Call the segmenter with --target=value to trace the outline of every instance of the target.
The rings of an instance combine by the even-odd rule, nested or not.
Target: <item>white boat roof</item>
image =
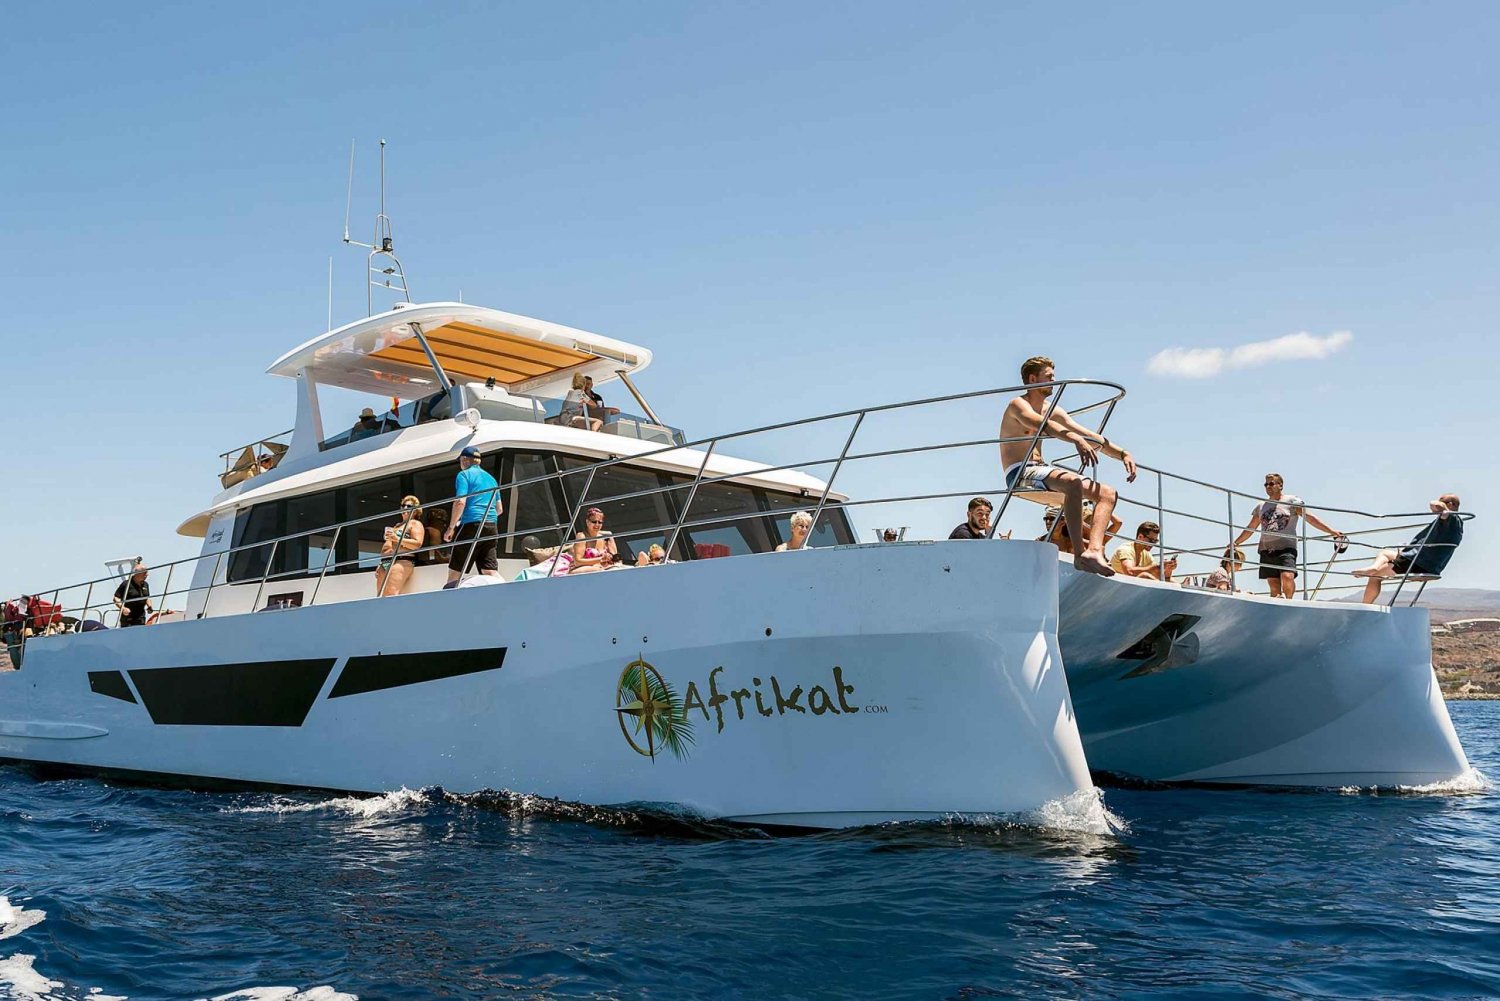
[[[454,301],[409,305],[356,321],[320,335],[281,356],[267,371],[273,375],[294,378],[305,368],[316,383],[404,399],[421,398],[441,388],[412,326],[417,323],[452,383],[484,382],[491,378],[511,392],[547,396],[563,396],[575,372],[593,377],[597,384],[615,378],[617,371],[638,372],[649,364],[653,354],[643,347],[547,321]]]

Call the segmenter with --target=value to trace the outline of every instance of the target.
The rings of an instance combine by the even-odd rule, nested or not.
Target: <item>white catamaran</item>
[[[694,441],[658,418],[632,379],[652,361],[647,348],[524,316],[457,302],[411,303],[382,205],[369,255],[370,282],[405,301],[306,341],[269,368],[297,387],[294,429],[226,452],[218,495],[178,531],[204,540],[199,556],[154,567],[156,624],[120,629],[115,595],[136,568],[116,560],[117,575],[53,591],[6,630],[18,671],[0,672],[0,758],[130,773],[370,792],[435,785],[454,791],[507,790],[600,805],[659,804],[733,821],[815,827],[1029,811],[1058,800],[1095,801],[1088,769],[1158,781],[1319,786],[1422,785],[1453,780],[1470,771],[1433,673],[1425,609],[1295,600],[1077,573],[1049,541],[907,541],[905,528],[859,544],[851,516],[986,495],[998,500],[997,525],[1014,499],[1055,501],[1000,484],[993,427],[1019,386],[856,410]],[[1141,466],[1156,478],[1155,498],[1120,498],[1153,515],[1179,544],[1159,553],[1213,564],[1236,532],[1234,491]],[[499,485],[463,499],[496,512],[496,526],[468,542],[445,539],[462,451]],[[322,387],[392,398],[391,409],[334,434],[325,427]],[[856,496],[833,489],[846,465],[909,462],[872,480],[896,486],[892,496]],[[1072,411],[1106,424],[1124,389],[1075,379],[1051,385],[1095,396]],[[498,549],[496,572],[446,590],[449,562],[466,567],[482,541]],[[798,460],[768,464],[731,456],[764,435],[792,441]],[[1164,483],[1208,489],[1222,517],[1165,505]],[[584,380],[626,387],[643,413],[626,414],[584,398]],[[1378,548],[1409,519],[1341,512],[1371,521],[1357,544]],[[619,569],[564,573],[569,554],[612,550]],[[385,596],[393,531],[412,572]],[[951,442],[912,441],[916,426],[960,427],[970,432]],[[912,420],[919,411],[977,405],[980,419]],[[1302,538],[1300,570],[1305,580],[1330,538]],[[423,506],[421,545],[405,545],[409,496]],[[556,575],[511,581],[540,558]]]

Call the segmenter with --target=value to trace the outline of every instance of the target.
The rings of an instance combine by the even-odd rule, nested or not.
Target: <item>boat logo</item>
[[[624,668],[619,677],[616,695],[616,714],[622,734],[632,749],[654,761],[659,750],[665,749],[680,760],[686,758],[694,739],[692,723],[679,699],[657,669],[639,657]]]

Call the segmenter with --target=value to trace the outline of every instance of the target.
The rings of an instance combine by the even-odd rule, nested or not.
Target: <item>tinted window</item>
[[[804,497],[764,490],[762,496],[767,506],[776,511],[773,531],[775,539],[773,547],[787,541],[790,537],[790,516],[800,510],[811,514],[817,509],[818,497]],[[825,506],[808,540],[808,544],[817,547],[849,544],[854,541],[846,513],[840,504],[829,502]]]
[[[333,556],[334,526],[340,519],[336,506],[336,492],[328,491],[322,493],[290,498],[285,501],[285,534],[304,533],[282,542],[278,548],[275,564],[277,574],[320,573]]]
[[[346,488],[345,518],[351,520],[380,515],[384,517],[346,526],[340,537],[340,573],[348,573],[373,570],[377,564],[384,539],[384,528],[397,522],[396,510],[399,506],[402,493],[400,477],[392,476]]]
[[[633,562],[636,553],[644,551],[653,543],[665,545],[677,517],[665,493],[656,493],[643,496],[627,496],[636,493],[659,490],[667,483],[655,471],[618,465],[598,468],[589,489],[586,506],[596,506],[605,513],[605,528],[614,534],[620,558]]]
[[[719,524],[708,524],[684,530],[694,557],[701,558],[767,552],[775,547],[766,517],[752,517],[763,510],[751,488],[745,486],[725,483],[700,484],[694,497],[686,520],[692,522],[722,518],[729,519]],[[687,500],[683,491],[682,502]]]
[[[254,547],[234,553],[230,556],[227,579],[231,582],[247,580],[256,580],[265,575],[274,544],[253,545],[264,540],[274,539],[284,534],[282,524],[283,505],[277,501],[256,506],[237,515],[233,547],[248,546]]]
[[[413,473],[409,489],[412,494],[418,498],[423,511],[421,519],[425,529],[424,547],[442,543],[442,533],[448,528],[452,505],[451,500],[443,500],[453,497],[458,466],[456,461],[450,461]],[[418,564],[446,562],[449,550],[444,548],[419,554],[414,559]]]
[[[562,530],[559,526],[568,516],[561,504],[561,493],[555,480],[524,484],[523,481],[554,474],[558,468],[556,456],[548,454],[517,452],[512,455],[507,482],[520,485],[506,491],[508,516],[507,533],[515,533],[501,544],[506,552],[520,554],[520,539],[527,533],[537,535],[546,547],[558,544]]]

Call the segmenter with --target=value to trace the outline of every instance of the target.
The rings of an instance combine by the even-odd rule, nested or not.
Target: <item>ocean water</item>
[[[1443,998],[1500,996],[1500,793],[1479,775],[1445,789],[1373,793],[1105,789],[1099,802],[1060,804],[1032,818],[780,837],[671,817],[567,807],[523,797],[452,797],[438,790],[401,790],[371,799],[168,790],[75,778],[44,780],[16,767],[0,767],[0,998],[205,998],[287,1001],[404,998],[573,997],[937,998],[1216,997]],[[1451,713],[1478,772],[1500,777],[1500,703],[1455,703]]]

